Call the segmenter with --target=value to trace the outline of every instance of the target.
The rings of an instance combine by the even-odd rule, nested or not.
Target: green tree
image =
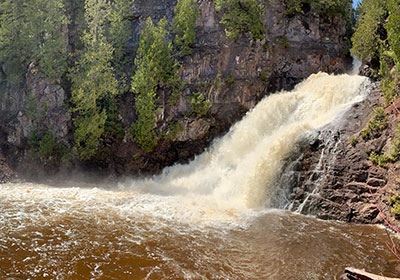
[[[132,91],[136,93],[135,102],[135,110],[138,118],[132,127],[133,135],[135,142],[139,144],[142,149],[148,152],[152,151],[158,143],[158,137],[156,131],[156,111],[157,91],[161,88],[168,89],[175,92],[180,86],[180,78],[178,73],[179,65],[176,60],[172,58],[172,52],[173,48],[171,42],[167,41],[168,32],[166,19],[164,18],[155,26],[150,18],[148,18],[143,28],[140,38],[140,45],[135,60],[136,71],[132,78]]]
[[[64,5],[62,0],[32,0],[28,1],[22,0],[3,0],[0,4],[0,61],[3,65],[9,82],[15,82],[21,79],[21,75],[25,72],[29,63],[33,62],[38,65],[40,71],[48,77],[57,81],[65,72],[67,67],[67,44],[66,35],[63,31],[67,23],[67,19]]]
[[[109,19],[109,26],[110,24],[109,32],[109,39],[113,46],[114,50],[114,63],[120,67],[130,62],[126,59],[123,59],[126,51],[126,45],[129,39],[129,36],[131,32],[129,24],[130,24],[129,17],[132,7],[133,0],[115,0],[112,6]]]
[[[398,1],[396,0],[388,0],[388,8],[389,14],[388,21],[386,25],[386,26],[388,33],[388,39],[390,47],[390,49],[394,52],[396,63],[399,63],[400,55],[400,6]]]
[[[226,30],[226,34],[229,39],[233,39],[237,38],[241,34],[249,32],[254,39],[262,39],[266,31],[263,23],[262,18],[264,14],[264,5],[256,0],[215,0],[215,6],[217,11],[223,11],[224,15],[222,16],[221,23],[225,25]]]
[[[106,34],[107,20],[110,16],[110,12],[112,11],[110,2],[106,0],[87,0],[85,4],[85,17],[87,28],[83,33],[82,40],[85,47],[83,53],[71,71],[72,91],[72,101],[74,104],[74,109],[78,114],[74,121],[75,129],[75,150],[79,158],[84,159],[89,159],[96,155],[100,146],[100,139],[104,132],[107,119],[107,110],[101,106],[102,100],[107,99],[112,99],[118,92],[118,82],[113,73],[114,70],[111,64],[113,57],[114,49],[107,39]]]
[[[352,38],[352,42],[353,46],[352,51],[353,55],[360,59],[371,59],[375,57],[379,57],[379,54],[381,50],[382,42],[379,32],[379,27],[383,25],[387,14],[386,1],[378,0],[364,0],[361,7],[362,14],[360,14],[358,20],[357,27],[354,34]]]
[[[177,4],[174,11],[175,15],[173,21],[173,31],[175,35],[174,43],[182,55],[189,55],[193,52],[191,47],[194,42],[196,38],[196,34],[195,29],[196,21],[199,15],[199,10],[197,5],[196,0],[178,0]]]

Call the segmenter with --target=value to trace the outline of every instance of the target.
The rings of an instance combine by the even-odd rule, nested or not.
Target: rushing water
[[[356,76],[331,76],[322,73],[312,76],[293,91],[273,95],[265,99],[227,134],[202,155],[188,165],[168,168],[160,175],[152,178],[126,181],[117,185],[85,186],[71,182],[55,185],[45,185],[22,183],[0,185],[0,279],[337,279],[345,267],[351,265],[377,273],[392,274],[395,263],[385,244],[389,239],[385,231],[377,227],[328,222],[279,210],[268,209],[269,201],[277,193],[274,183],[285,160],[296,146],[296,142],[313,130],[334,120],[343,110],[365,97],[368,86],[367,79]]]

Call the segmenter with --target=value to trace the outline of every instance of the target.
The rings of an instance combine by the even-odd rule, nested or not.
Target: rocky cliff
[[[62,82],[52,82],[38,72],[33,62],[28,68],[24,79],[12,87],[3,81],[0,85],[0,131],[2,152],[11,166],[27,173],[39,174],[39,170],[57,170],[63,167],[82,167],[119,174],[154,173],[171,164],[185,161],[202,152],[214,138],[226,132],[233,123],[239,119],[264,96],[277,90],[290,88],[312,73],[320,71],[335,73],[346,71],[348,47],[348,39],[346,35],[346,21],[337,15],[320,15],[309,9],[302,14],[287,16],[282,1],[266,1],[263,22],[267,31],[263,40],[253,40],[247,33],[235,40],[226,39],[224,26],[220,22],[222,14],[216,11],[213,0],[198,0],[200,12],[196,25],[196,38],[192,54],[181,59],[180,73],[185,86],[177,104],[170,104],[165,101],[167,93],[159,92],[157,120],[158,129],[171,137],[165,137],[151,153],[144,153],[128,135],[109,144],[111,151],[110,156],[92,161],[80,162],[73,155],[71,151],[73,140],[73,116],[69,110],[69,85]],[[170,23],[174,14],[175,0],[136,0],[133,5],[130,15],[131,33],[129,44],[130,59],[134,59],[139,40],[141,29],[146,19],[150,17],[156,22],[165,16]],[[38,126],[43,126],[50,130],[67,153],[67,157],[49,158],[39,161],[30,157],[30,137]],[[137,117],[134,111],[134,96],[132,92],[128,92],[118,97],[117,103],[125,136]],[[206,116],[195,116],[190,114],[192,96],[198,92],[203,93],[211,103],[211,108]],[[63,31],[70,41],[70,48],[74,46],[75,32],[72,25],[68,29]],[[173,134],[166,124],[179,121],[179,128]]]
[[[287,193],[286,207],[293,211],[297,211],[304,214],[310,214],[323,219],[331,219],[361,223],[376,223],[399,228],[398,214],[392,210],[400,190],[399,184],[400,172],[400,166],[398,162],[389,162],[381,166],[371,160],[371,153],[382,154],[390,150],[396,138],[396,129],[400,103],[399,99],[384,110],[387,117],[387,127],[381,131],[379,135],[370,139],[363,139],[362,134],[374,114],[375,108],[383,103],[379,83],[375,83],[371,92],[365,100],[354,105],[343,117],[340,124],[331,124],[311,136],[303,143],[304,153],[297,155],[296,159],[286,167],[284,179],[284,183],[291,186]]]

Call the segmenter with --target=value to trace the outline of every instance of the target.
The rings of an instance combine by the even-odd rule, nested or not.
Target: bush
[[[285,0],[285,11],[287,15],[292,16],[296,14],[300,14],[304,13],[305,7],[309,7],[319,14],[322,15],[326,15],[339,14],[348,17],[352,10],[352,1],[348,0]]]
[[[38,160],[43,163],[47,163],[50,161],[58,164],[60,160],[66,160],[67,150],[65,146],[57,141],[55,136],[52,131],[48,130],[45,134],[40,136],[38,130],[33,130],[28,140],[28,144],[29,148],[28,150],[28,154],[32,160]]]
[[[369,160],[373,161],[371,162],[382,167],[386,167],[389,159],[387,154],[385,153],[381,155],[374,152],[371,152],[369,156]]]
[[[349,143],[350,141],[351,146],[355,147],[358,143],[359,141],[359,139],[358,138],[354,136],[355,137],[350,138]]]
[[[394,196],[389,197],[389,203],[391,207],[391,213],[395,215],[397,219],[400,215],[400,195],[396,194],[392,195]]]
[[[211,107],[210,101],[207,99],[205,97],[202,93],[195,93],[191,98],[190,103],[192,107],[190,113],[191,114],[195,114],[199,116],[206,116],[208,113]]]

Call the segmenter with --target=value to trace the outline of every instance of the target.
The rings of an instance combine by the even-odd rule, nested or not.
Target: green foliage
[[[148,18],[142,31],[140,38],[140,44],[135,61],[136,71],[132,78],[132,91],[136,93],[135,102],[135,109],[138,119],[132,126],[133,137],[136,143],[146,152],[151,152],[157,144],[158,140],[158,136],[155,130],[156,126],[156,112],[157,90],[160,88],[168,89],[173,92],[179,91],[180,87],[179,66],[178,62],[172,58],[172,44],[167,41],[168,32],[166,19],[164,18],[155,26],[150,18]],[[171,94],[176,97],[177,94]]]
[[[303,13],[303,8],[302,10],[303,5],[303,1],[301,0],[286,0],[284,1],[285,5],[285,13],[290,16],[291,16],[298,13]]]
[[[354,147],[358,144],[359,140],[358,137],[353,136],[355,137],[351,137],[349,141],[349,143],[352,144],[350,145]]]
[[[130,13],[133,0],[114,0],[110,14],[109,21],[109,36],[113,46],[114,50],[114,62],[120,62],[125,53],[126,45],[131,31],[129,30],[130,26],[129,25],[130,23],[128,19]]]
[[[33,130],[28,140],[28,144],[29,148],[28,153],[29,157],[33,160],[38,160],[43,163],[47,163],[51,161],[54,162],[58,162],[66,158],[67,150],[65,146],[57,141],[55,136],[50,129],[43,134],[39,134],[38,130]]]
[[[178,0],[177,4],[174,11],[175,12],[175,16],[173,20],[173,31],[175,35],[174,43],[182,55],[189,55],[193,52],[191,47],[194,42],[196,38],[196,34],[195,29],[196,21],[199,15],[199,9],[197,5],[196,0]]]
[[[395,137],[392,139],[390,148],[389,148],[387,153],[385,153],[385,158],[386,156],[387,161],[395,162],[399,160],[400,158],[400,125],[398,122],[396,129]]]
[[[115,99],[115,98],[110,97],[112,98],[106,98],[102,100],[102,102],[101,106],[105,111],[107,116],[104,129],[104,135],[109,139],[123,139],[125,134],[124,135],[124,130],[121,122],[121,118]]]
[[[231,73],[227,78],[226,76],[225,82],[228,84],[233,84],[235,81],[235,79],[233,75]]]
[[[195,93],[191,98],[190,102],[191,106],[191,109],[190,114],[195,114],[198,116],[206,116],[208,113],[211,107],[211,104],[209,100],[201,93]]]
[[[215,0],[215,6],[217,11],[223,11],[224,15],[222,16],[221,23],[225,25],[226,30],[226,34],[229,39],[234,39],[238,38],[242,34],[248,32],[250,33],[253,39],[263,39],[264,35],[266,31],[264,25],[262,21],[262,17],[264,16],[264,5],[257,0]]]
[[[398,96],[398,82],[399,84],[398,76],[394,77],[387,77],[381,81],[381,88],[382,94],[384,98],[384,104],[385,106],[389,106]]]
[[[397,162],[400,158],[400,124],[397,124],[395,137],[392,139],[390,149],[389,147],[388,152],[386,152],[381,155],[379,155],[375,153],[371,153],[369,157],[370,160],[374,163],[380,165],[378,166],[386,167],[387,163],[390,162]]]
[[[400,216],[400,195],[398,194],[394,194],[394,195],[389,197],[389,203],[392,208],[391,209],[391,213],[392,213],[397,216]]]
[[[181,122],[181,121],[173,121],[168,123],[168,130],[164,137],[165,139],[173,141],[178,134],[184,130],[184,128]]]
[[[386,153],[382,154],[378,154],[375,152],[371,152],[368,159],[372,161],[373,163],[378,165],[382,167],[387,167],[388,157]]]
[[[148,91],[143,93],[138,94],[135,99],[135,109],[138,116],[138,120],[132,125],[132,133],[135,141],[143,150],[147,152],[151,152],[156,146],[158,142],[158,137],[155,131],[156,125],[156,107],[155,103],[157,99],[155,91]]]
[[[67,65],[67,42],[62,32],[67,23],[66,12],[62,0],[32,0],[28,1],[22,0],[4,0],[0,2],[0,61],[4,66],[8,82],[14,83],[21,79],[27,68],[27,66],[33,61],[46,76],[57,81],[65,73]]]
[[[287,15],[291,16],[296,14],[300,14],[304,13],[304,7],[309,6],[312,10],[321,15],[325,15],[340,14],[348,17],[352,10],[352,0],[284,0],[285,6],[285,11]]]
[[[398,0],[387,0],[387,3],[389,12],[389,16],[387,22],[386,27],[388,34],[388,41],[390,45],[391,50],[393,51],[396,57],[395,62],[399,64],[400,54],[400,6]]]
[[[264,70],[262,70],[259,75],[260,80],[265,83],[268,83],[268,79],[267,74]]]
[[[75,105],[73,110],[79,114],[74,120],[75,130],[75,145],[74,149],[80,159],[89,159],[93,157],[100,148],[100,138],[104,133],[107,116],[106,110],[101,107],[101,101],[105,99],[112,99],[118,92],[118,82],[113,73],[114,70],[111,64],[113,57],[114,49],[111,43],[107,40],[106,33],[106,24],[112,10],[109,2],[105,0],[87,0],[85,4],[85,17],[87,28],[83,33],[82,38],[85,48],[83,53],[80,58],[71,71],[72,91],[72,101]]]
[[[375,109],[375,113],[373,117],[369,122],[367,126],[361,133],[361,137],[364,139],[370,139],[374,137],[379,137],[381,133],[381,131],[387,127],[388,125],[387,121],[387,117],[382,107],[378,107]]]
[[[362,3],[362,14],[358,17],[357,27],[353,36],[352,39],[353,46],[352,51],[353,55],[362,60],[367,59],[371,59],[378,56],[383,43],[382,43],[379,32],[379,27],[383,25],[386,18],[387,10],[385,3],[387,1],[377,0],[364,0]]]
[[[34,97],[30,95],[27,98],[27,103],[25,107],[25,113],[27,116],[29,118],[33,120],[37,118],[38,114],[38,104]]]

